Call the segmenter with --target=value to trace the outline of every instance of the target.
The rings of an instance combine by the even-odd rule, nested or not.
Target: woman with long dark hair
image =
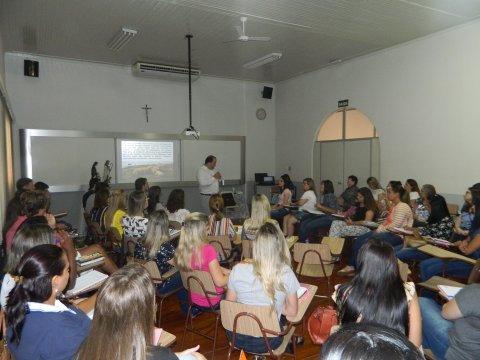
[[[365,222],[371,222],[375,220],[379,214],[379,212],[377,204],[373,197],[372,192],[367,187],[363,187],[358,190],[357,197],[357,203],[355,208],[355,212],[351,218],[344,219],[346,221],[338,220],[334,220],[330,227],[329,236],[333,237],[360,236],[370,231],[368,227],[364,226]]]
[[[185,218],[191,212],[185,208],[185,193],[183,189],[173,189],[169,195],[166,206],[168,217],[170,222],[176,223],[180,225],[184,222]]]
[[[403,244],[403,237],[396,229],[400,228],[404,229],[413,225],[413,215],[410,206],[402,200],[404,197],[405,191],[399,181],[391,181],[389,186],[387,188],[387,197],[391,204],[389,211],[385,220],[375,231],[371,231],[357,238],[353,246],[352,253],[349,260],[348,265],[338,272],[339,275],[347,275],[353,273],[355,270],[355,266],[359,249],[372,237],[384,240],[394,247]]]
[[[278,195],[278,200],[276,204],[272,206],[271,218],[278,220],[289,213],[287,209],[284,206],[290,205],[292,201],[292,190],[294,186],[288,174],[283,174],[280,178],[278,184],[280,188],[281,192],[279,196]]]
[[[357,261],[357,273],[352,280],[339,286],[334,296],[337,305],[340,324],[359,322],[375,322],[397,330],[408,336],[412,343],[420,348],[422,342],[421,335],[421,320],[418,299],[415,293],[415,287],[413,283],[404,283],[400,276],[398,264],[392,246],[383,240],[372,238],[359,250]]]
[[[8,329],[8,347],[16,360],[49,359],[55,360],[64,359],[72,359],[80,344],[87,335],[90,327],[90,320],[81,310],[68,306],[57,300],[67,286],[69,279],[69,264],[66,254],[60,247],[49,244],[43,244],[35,247],[26,252],[11,275],[15,282],[15,286],[8,296],[6,311],[6,318]]]
[[[467,278],[472,270],[473,265],[462,261],[455,260],[446,262],[438,258],[430,258],[420,262],[419,267],[421,280],[424,281],[435,275],[441,274],[444,270],[446,274]],[[476,260],[480,257],[480,189],[472,186],[470,189],[472,196],[472,202],[475,208],[475,215],[470,230],[469,235],[466,240],[456,242],[455,244],[464,255]]]

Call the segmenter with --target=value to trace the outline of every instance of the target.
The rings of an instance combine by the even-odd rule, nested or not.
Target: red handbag
[[[329,337],[332,326],[336,325],[338,324],[337,311],[333,307],[329,306],[325,307],[319,306],[313,312],[308,319],[307,326],[308,332],[313,343],[317,345],[322,345],[327,339]]]

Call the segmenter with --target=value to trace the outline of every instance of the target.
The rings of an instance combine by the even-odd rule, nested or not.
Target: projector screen
[[[132,183],[136,179],[140,177],[146,177],[150,183],[157,182],[180,181],[180,140],[149,140],[127,139],[117,139],[116,143],[117,157],[117,183]]]

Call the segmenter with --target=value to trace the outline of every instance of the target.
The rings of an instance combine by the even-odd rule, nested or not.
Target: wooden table
[[[463,255],[458,254],[438,247],[428,244],[418,248],[418,250],[431,256],[442,259],[447,260],[452,259],[466,262],[475,266],[476,260]]]
[[[176,336],[164,330],[163,329],[159,339],[158,345],[162,346],[167,347],[171,346],[176,340]]]
[[[344,238],[324,237],[323,238],[321,242],[322,244],[326,244],[329,246],[331,254],[334,256],[337,256],[341,255],[343,248],[345,240]]]
[[[307,310],[313,299],[317,291],[318,287],[314,285],[308,284],[302,284],[303,286],[308,287],[308,291],[307,292],[303,297],[298,300],[298,306],[297,315],[293,317],[287,317],[287,321],[293,324],[297,324],[301,322],[302,322],[303,319]]]

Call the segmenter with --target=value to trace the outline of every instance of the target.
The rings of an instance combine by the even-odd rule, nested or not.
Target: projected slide
[[[175,140],[164,140],[166,141],[154,140],[150,141],[144,140],[119,140],[117,143],[117,164],[121,164],[121,167],[117,169],[118,182],[123,183],[130,183],[140,177],[145,177],[151,182],[155,182],[176,181],[180,180],[179,147],[179,141]]]

